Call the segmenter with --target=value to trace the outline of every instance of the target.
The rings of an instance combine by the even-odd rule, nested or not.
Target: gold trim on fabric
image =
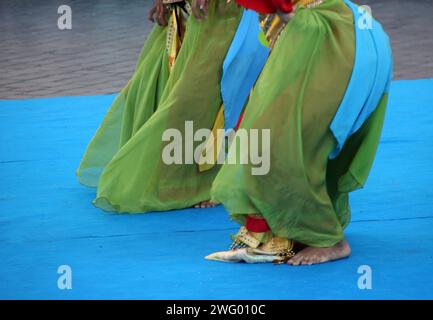
[[[191,11],[191,9],[188,3],[185,4],[185,10],[177,6],[171,9],[170,17],[167,28],[167,35],[166,48],[168,53],[169,63],[169,69],[171,70],[173,66],[179,52],[185,31],[186,26],[186,22]]]
[[[326,0],[297,0],[293,1],[295,8],[301,6],[305,7],[306,8],[311,8],[316,7],[323,3]]]
[[[218,132],[219,129],[224,129],[225,122],[224,113],[224,105],[222,104],[218,112],[214,123],[211,131],[212,133],[206,142],[206,143],[202,150],[200,155],[200,159],[198,167],[199,168],[199,172],[203,172],[209,170],[213,168],[217,162],[218,157],[221,150],[223,140],[219,139]],[[213,162],[209,163],[205,160],[208,158],[207,153],[214,151],[212,156]]]

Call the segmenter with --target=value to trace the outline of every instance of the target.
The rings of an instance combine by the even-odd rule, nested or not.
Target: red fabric
[[[244,112],[243,110],[238,120],[237,124],[235,128],[235,130],[239,130],[237,129],[239,128],[241,123],[243,119],[244,113]]]
[[[261,218],[251,217],[248,216],[246,220],[246,224],[245,225],[246,229],[252,232],[261,233],[269,231],[270,229],[265,219]]]
[[[243,6],[246,8],[251,9],[260,13],[267,14],[274,13],[280,11],[285,13],[289,13],[293,11],[292,0],[235,0],[238,4]]]

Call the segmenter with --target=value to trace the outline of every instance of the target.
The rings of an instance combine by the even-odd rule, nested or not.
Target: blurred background
[[[0,99],[16,99],[72,95],[92,95],[118,92],[126,83],[133,72],[138,55],[152,25],[147,19],[147,13],[154,0],[0,0]],[[433,0],[355,0],[356,3],[370,5],[374,17],[378,19],[391,37],[395,60],[394,79],[433,78]],[[60,5],[69,5],[72,10],[72,30],[59,30],[57,23],[59,16],[57,10]]]

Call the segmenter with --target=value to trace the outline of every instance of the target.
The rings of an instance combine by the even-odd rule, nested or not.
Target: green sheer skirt
[[[314,8],[300,8],[282,32],[251,94],[240,129],[270,129],[270,168],[267,175],[251,175],[253,164],[224,164],[212,185],[212,200],[223,203],[233,219],[243,224],[247,215],[261,213],[276,236],[288,238],[310,246],[325,247],[334,245],[343,238],[343,230],[351,220],[348,193],[363,186],[370,170],[378,144],[383,122],[387,99],[385,94],[377,109],[359,131],[350,138],[337,158],[329,161],[329,156],[336,146],[336,141],[329,128],[346,90],[350,78],[354,60],[355,38],[352,11],[340,0],[329,0]],[[228,154],[241,151],[238,146],[233,145]]]
[[[102,172],[115,155],[150,117],[156,110],[159,104],[169,76],[168,57],[166,47],[167,29],[162,27],[155,26],[148,37],[141,51],[134,74],[128,83],[118,95],[109,109],[96,133],[90,142],[82,159],[77,172],[78,179],[83,184],[92,187],[96,187]]]
[[[193,121],[194,128],[212,128],[216,115],[221,105],[220,84],[223,62],[236,30],[242,11],[233,3],[228,4],[224,1],[212,1],[209,6],[208,19],[198,22],[192,16],[188,19],[186,30],[180,51],[168,78],[157,66],[160,60],[167,58],[159,52],[161,48],[157,42],[144,54],[148,60],[142,62],[144,70],[139,80],[132,79],[127,92],[127,100],[131,92],[131,85],[138,82],[135,96],[148,101],[146,110],[140,108],[141,101],[129,104],[131,112],[123,113],[123,125],[117,150],[110,150],[108,155],[99,154],[91,142],[91,152],[102,158],[100,167],[103,171],[99,178],[95,205],[105,210],[131,213],[168,210],[188,207],[210,198],[210,190],[212,182],[219,168],[200,173],[196,164],[166,165],[162,159],[162,150],[168,143],[161,140],[166,129],[178,129],[185,138],[185,121]],[[121,94],[115,103],[112,118],[119,117],[120,109],[126,109],[124,99]],[[139,83],[150,81],[153,86],[140,89]],[[78,173],[82,174],[88,160],[84,160]],[[160,53],[150,59],[153,48]],[[114,137],[114,131],[120,128],[112,128]],[[196,141],[194,147],[201,143]],[[165,85],[161,92],[163,81]]]

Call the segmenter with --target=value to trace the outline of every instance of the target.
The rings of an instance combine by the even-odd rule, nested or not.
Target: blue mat
[[[74,173],[87,144],[115,96],[68,97],[14,101],[0,101],[0,298],[41,299],[104,298],[157,299],[433,299],[433,79],[394,82],[383,137],[372,173],[365,189],[352,194],[353,221],[347,231],[347,238],[352,243],[353,254],[350,259],[317,266],[297,267],[265,265],[227,264],[203,260],[204,255],[227,247],[230,242],[228,235],[236,231],[238,226],[229,221],[223,208],[193,209],[151,214],[123,215],[104,213],[90,205],[95,192],[78,184]],[[57,286],[57,267],[68,264],[72,269],[72,290],[59,290]],[[359,265],[369,265],[372,270],[372,290],[358,289]]]

